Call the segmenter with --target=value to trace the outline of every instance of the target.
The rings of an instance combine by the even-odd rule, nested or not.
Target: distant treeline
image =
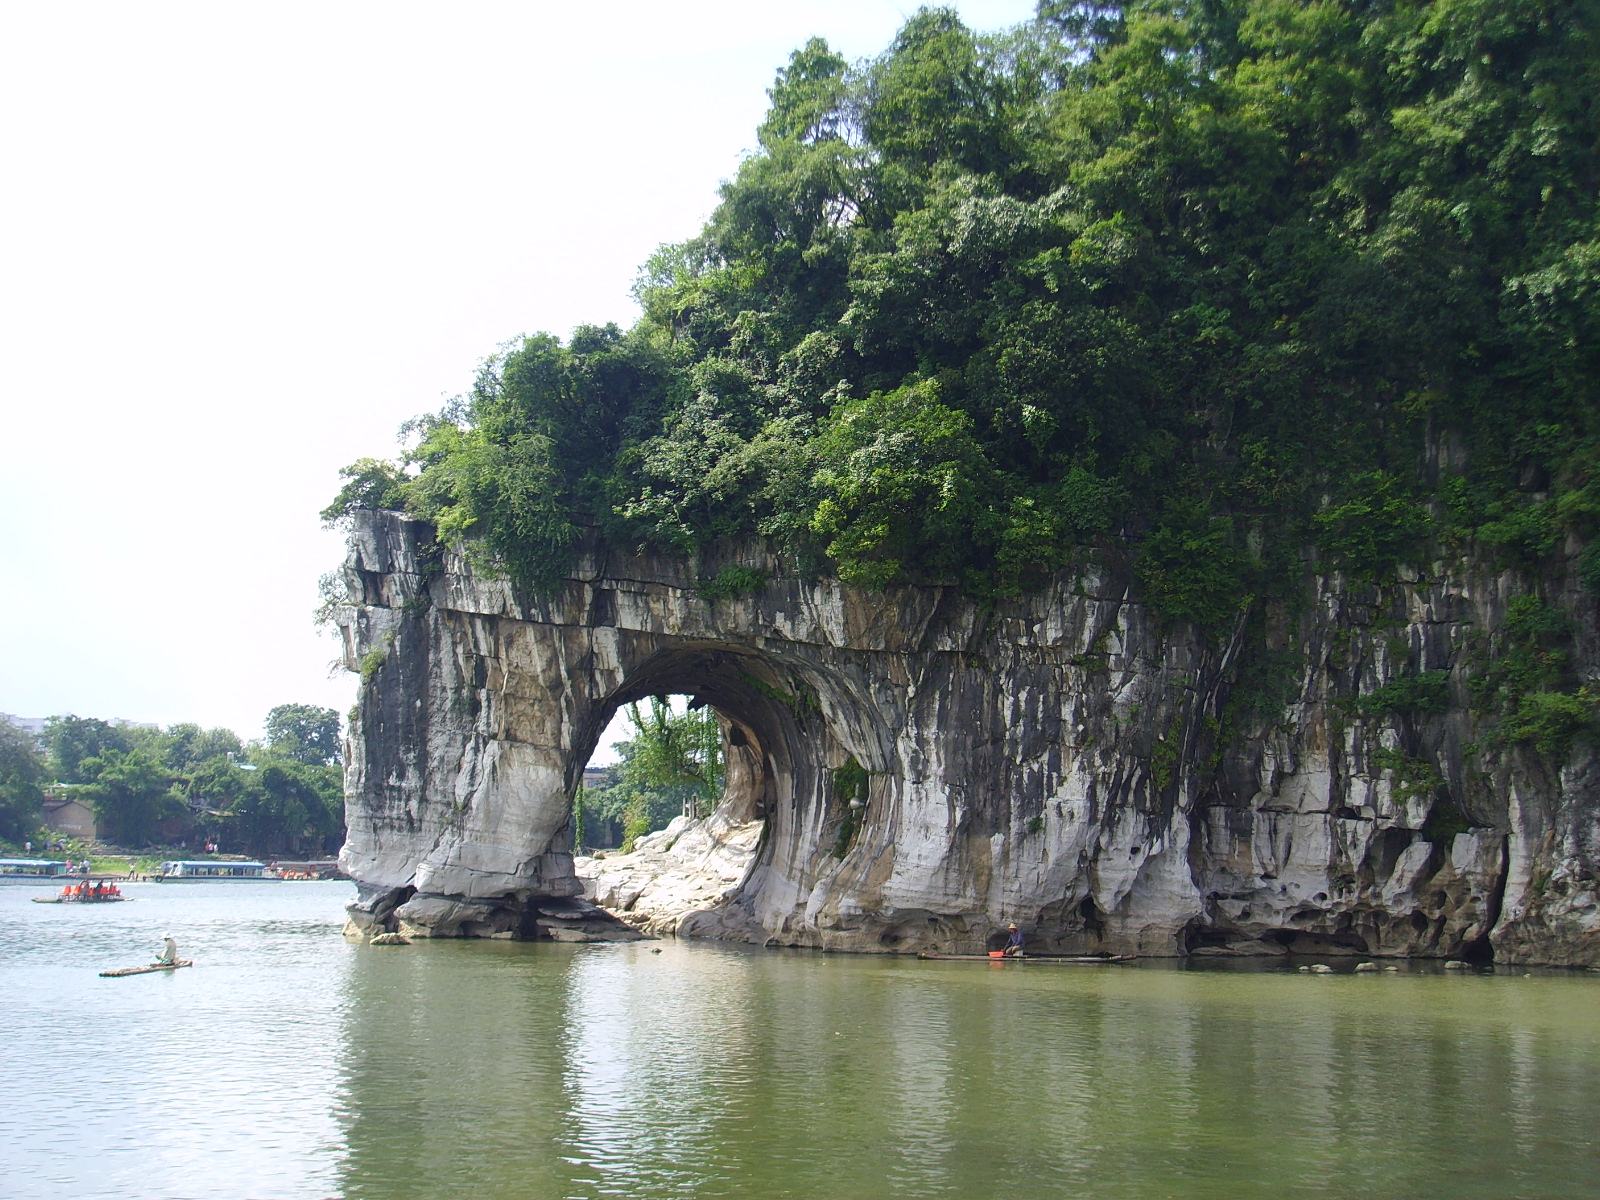
[[[0,839],[42,841],[41,820],[45,789],[85,802],[94,813],[99,839],[129,849],[191,841],[213,841],[236,853],[325,853],[341,845],[344,835],[339,716],[335,710],[297,704],[275,706],[267,716],[265,740],[246,744],[231,730],[183,724],[162,728],[127,725],[74,716],[51,717],[40,738],[0,721]]]

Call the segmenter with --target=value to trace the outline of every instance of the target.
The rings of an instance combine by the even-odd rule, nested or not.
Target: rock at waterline
[[[1356,965],[1354,969],[1356,973],[1374,973],[1379,971],[1379,967],[1375,963],[1369,962],[1361,962]]]
[[[376,946],[409,945],[411,941],[397,932],[385,932],[376,935],[370,939],[369,945]]]
[[[1470,965],[1460,960],[1449,960],[1444,965],[1444,969],[1451,971],[1468,970]]]

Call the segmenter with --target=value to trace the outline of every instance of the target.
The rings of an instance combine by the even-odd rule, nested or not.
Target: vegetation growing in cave
[[[634,736],[616,744],[620,762],[611,770],[611,782],[603,788],[580,788],[575,801],[575,837],[579,845],[620,845],[626,852],[640,836],[661,829],[681,813],[698,818],[710,815],[722,795],[725,776],[721,728],[714,711],[709,706],[678,712],[667,698],[652,697],[642,706],[635,702],[624,707]]]
[[[1600,5],[1454,0],[1219,0],[1041,1],[1035,21],[992,37],[973,34],[949,10],[920,9],[881,56],[854,65],[813,39],[778,72],[757,142],[699,235],[656,252],[639,275],[639,323],[523,338],[489,357],[465,396],[415,424],[404,461],[354,463],[328,519],[365,507],[404,507],[528,589],[550,589],[566,573],[581,526],[625,543],[688,550],[725,534],[752,533],[854,585],[953,580],[977,596],[1015,595],[1060,569],[1092,559],[1127,573],[1161,618],[1219,637],[1252,627],[1261,603],[1299,590],[1307,547],[1315,564],[1378,585],[1445,548],[1478,553],[1537,580],[1572,536],[1587,543],[1600,525]],[[1553,668],[1524,679],[1520,633],[1495,633],[1492,710],[1510,738],[1556,753],[1594,721],[1595,699]],[[1440,700],[1436,679],[1370,703],[1427,712]],[[1463,448],[1441,466],[1424,452],[1430,438]],[[1581,579],[1600,580],[1592,542],[1579,561]]]

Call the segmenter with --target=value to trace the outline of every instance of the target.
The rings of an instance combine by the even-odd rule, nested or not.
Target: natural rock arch
[[[358,525],[346,574],[353,603],[342,615],[347,661],[365,676],[347,779],[351,817],[345,862],[363,890],[352,917],[367,927],[402,919],[413,932],[486,936],[526,934],[530,907],[577,893],[568,846],[572,795],[602,732],[620,705],[654,695],[686,692],[721,716],[730,770],[721,808],[735,819],[766,818],[769,827],[743,896],[806,891],[841,865],[827,853],[847,805],[833,787],[832,770],[850,760],[882,773],[891,739],[853,676],[813,648],[751,636],[739,601],[704,601],[680,578],[653,578],[651,560],[634,559],[627,577],[598,576],[547,603],[525,604],[504,581],[479,579],[457,561],[443,575],[428,572],[427,528],[391,515],[372,515]],[[698,916],[700,933],[763,940],[768,936],[752,904]],[[658,619],[685,605],[711,620]]]
[[[1234,642],[1211,647],[1195,636],[1159,630],[1114,574],[1061,577],[1032,597],[983,607],[933,584],[870,594],[797,573],[760,543],[740,543],[682,559],[585,545],[565,586],[536,600],[433,545],[429,527],[396,514],[358,513],[345,572],[350,602],[339,612],[347,665],[364,676],[347,752],[347,868],[361,889],[351,919],[362,928],[396,923],[433,935],[532,936],[540,913],[579,894],[571,860],[570,797],[608,719],[622,702],[683,691],[713,706],[725,720],[731,757],[729,803],[769,822],[756,859],[731,900],[687,921],[681,933],[854,950],[978,949],[1010,919],[1023,924],[1035,949],[1173,954],[1193,952],[1455,954],[1489,936],[1519,961],[1589,961],[1597,955],[1592,889],[1535,890],[1536,876],[1584,877],[1558,849],[1593,824],[1594,764],[1575,759],[1552,794],[1536,767],[1503,764],[1504,802],[1463,832],[1429,840],[1429,804],[1402,788],[1369,749],[1396,735],[1381,719],[1352,718],[1341,698],[1353,684],[1367,691],[1400,674],[1392,632],[1372,633],[1337,581],[1317,580],[1317,603],[1276,637],[1305,646],[1305,670],[1288,708],[1220,744]],[[1494,581],[1417,583],[1396,601],[1422,670],[1462,670],[1453,647],[1500,593]],[[1430,725],[1422,741],[1458,797],[1469,718],[1451,713]],[[712,598],[702,584],[732,565],[765,581],[747,596]],[[851,818],[835,772],[852,761],[867,772],[865,808]]]

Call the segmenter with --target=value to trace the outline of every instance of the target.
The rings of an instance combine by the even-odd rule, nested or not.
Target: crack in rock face
[[[1600,771],[1580,746],[1563,765],[1514,749],[1466,752],[1480,734],[1464,701],[1427,716],[1370,715],[1350,702],[1412,672],[1443,672],[1464,697],[1469,630],[1489,626],[1510,585],[1503,577],[1470,574],[1395,585],[1391,609],[1377,614],[1340,579],[1317,580],[1315,601],[1268,624],[1275,649],[1297,648],[1299,664],[1267,713],[1237,703],[1241,634],[1216,646],[1189,632],[1159,629],[1121,577],[1062,577],[1035,595],[979,607],[948,586],[905,586],[872,593],[802,575],[760,542],[735,542],[683,558],[585,545],[570,579],[552,597],[534,598],[431,545],[431,527],[395,513],[356,514],[339,621],[346,665],[364,678],[347,745],[345,868],[359,884],[350,931],[414,936],[579,937],[661,933],[850,951],[974,953],[999,944],[1016,921],[1030,951],[1078,954],[1423,956],[1536,963],[1600,964]],[[571,799],[604,728],[624,702],[687,693],[718,713],[728,765],[728,787],[713,818],[645,838],[638,855],[573,861]],[[734,566],[764,581],[746,596],[706,598],[698,583]]]

